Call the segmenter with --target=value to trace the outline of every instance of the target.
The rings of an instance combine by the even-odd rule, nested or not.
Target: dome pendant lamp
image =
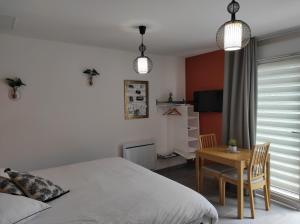
[[[235,14],[239,11],[240,7],[239,3],[234,0],[232,0],[232,2],[228,5],[227,10],[231,15],[231,20],[225,23],[218,29],[216,37],[217,45],[218,43],[219,48],[223,49],[226,51],[234,51],[239,50],[243,48],[249,43],[251,36],[251,30],[248,24],[240,20],[236,20],[236,18]]]
[[[153,65],[153,64],[150,58],[144,55],[145,50],[146,52],[146,47],[143,42],[143,35],[145,34],[146,30],[146,26],[139,26],[139,31],[141,35],[141,45],[139,46],[139,50],[141,54],[141,55],[134,60],[133,66],[136,73],[141,74],[147,74],[151,72]]]

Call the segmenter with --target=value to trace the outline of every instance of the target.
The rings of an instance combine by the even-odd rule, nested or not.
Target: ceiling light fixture
[[[139,50],[141,54],[141,55],[134,60],[133,66],[136,73],[141,74],[147,74],[151,72],[153,65],[152,60],[148,57],[144,55],[145,50],[146,52],[146,47],[143,42],[143,35],[145,34],[146,30],[146,26],[139,26],[139,31],[141,35],[141,45],[139,46]]]
[[[239,3],[234,0],[232,0],[232,2],[228,5],[227,10],[231,15],[231,20],[225,23],[219,28],[217,32],[216,39],[218,46],[226,51],[234,51],[239,50],[243,48],[248,44],[251,37],[251,30],[248,24],[247,24],[241,20],[236,20],[236,18],[235,14],[239,11],[240,7]]]

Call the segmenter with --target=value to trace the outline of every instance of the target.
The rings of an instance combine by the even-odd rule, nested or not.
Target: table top
[[[238,148],[238,152],[234,152],[234,153],[229,151],[226,146],[219,146],[212,148],[208,148],[202,149],[197,151],[197,155],[201,156],[199,157],[210,158],[215,158],[224,159],[232,161],[246,161],[250,160],[250,156],[251,154],[249,149],[244,149]]]

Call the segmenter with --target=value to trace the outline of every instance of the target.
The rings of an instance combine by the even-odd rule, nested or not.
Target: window
[[[271,192],[299,202],[300,190],[300,57],[294,57],[260,64],[258,67],[258,100],[257,123],[257,143],[271,142],[270,150],[271,158]]]

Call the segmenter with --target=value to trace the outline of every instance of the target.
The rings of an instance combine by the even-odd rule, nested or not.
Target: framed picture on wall
[[[124,107],[125,119],[128,120],[133,119],[148,118],[149,116],[149,107],[148,86],[148,81],[124,80]]]

